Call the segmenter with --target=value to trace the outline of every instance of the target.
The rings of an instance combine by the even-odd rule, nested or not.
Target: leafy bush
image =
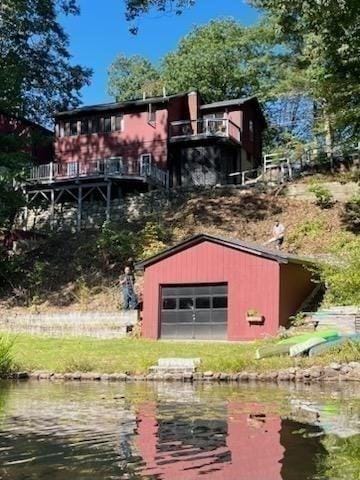
[[[329,189],[323,185],[319,184],[313,184],[313,185],[309,187],[309,192],[313,193],[315,196],[316,200],[316,204],[322,208],[328,208],[332,206],[334,202],[333,197]]]
[[[335,255],[334,262],[323,264],[320,269],[321,278],[326,287],[326,292],[324,300],[326,304],[333,305],[360,305],[360,238],[352,238],[345,235],[337,238],[331,250]]]
[[[139,254],[139,258],[144,259],[155,255],[167,247],[164,241],[166,238],[166,233],[162,227],[157,223],[147,222],[145,226],[140,235],[141,243]]]
[[[324,233],[325,225],[322,219],[315,219],[313,220],[306,220],[295,227],[293,231],[289,234],[288,238],[288,242],[295,245],[297,247],[301,246],[305,238],[314,239],[318,237]]]
[[[166,247],[165,241],[169,238],[168,232],[158,223],[154,222],[147,222],[142,230],[136,231],[134,228],[133,230],[121,229],[110,223],[105,223],[102,230],[99,238],[97,244],[98,249],[105,263],[108,264],[113,261],[123,266],[127,262],[129,258],[139,259],[143,259],[158,253]]]
[[[12,352],[13,344],[14,342],[8,336],[0,335],[0,375],[4,375],[8,374],[12,370],[14,366],[14,362]]]
[[[135,258],[137,257],[138,243],[138,239],[135,232],[124,229],[120,229],[110,222],[105,222],[97,242],[97,248],[105,264],[107,265],[115,261],[118,263],[123,265],[130,257]]]
[[[342,213],[342,218],[344,222],[349,230],[355,233],[360,233],[360,195],[358,194],[351,198],[351,200],[345,204],[344,209]]]

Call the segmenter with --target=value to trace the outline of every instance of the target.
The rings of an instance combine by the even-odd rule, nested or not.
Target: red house
[[[46,128],[29,120],[0,111],[0,136],[9,136],[11,135],[17,137],[21,140],[20,150],[29,155],[31,160],[36,164],[41,164],[50,162],[53,158],[53,132]]]
[[[197,91],[173,95],[83,107],[55,114],[55,161],[32,169],[29,180],[28,191],[51,197],[49,192],[54,191],[54,197],[64,197],[80,199],[92,189],[98,190],[109,203],[113,198],[127,192],[146,190],[150,187],[163,187],[197,185],[212,185],[244,182],[245,178],[257,176],[257,167],[261,164],[262,152],[262,132],[265,127],[265,120],[256,97],[205,104]]]
[[[276,334],[279,326],[286,326],[291,315],[295,314],[298,308],[314,288],[310,271],[306,268],[307,262],[297,257],[263,248],[257,245],[203,234],[199,234],[139,264],[138,268],[144,269],[143,311],[143,335],[148,338],[157,339],[210,339],[249,340]]]

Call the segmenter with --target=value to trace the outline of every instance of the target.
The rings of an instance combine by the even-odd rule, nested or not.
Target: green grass
[[[13,338],[11,338],[7,335],[0,335],[0,375],[5,375],[11,371],[14,367],[13,348]]]
[[[324,356],[313,358],[295,359],[288,357],[277,357],[255,360],[255,351],[258,346],[272,343],[272,341],[248,343],[192,342],[174,342],[127,339],[117,340],[98,340],[86,338],[74,338],[60,339],[22,335],[16,337],[13,349],[14,359],[19,369],[28,371],[43,370],[63,373],[78,371],[86,372],[113,373],[117,372],[144,373],[162,357],[200,357],[202,361],[201,366],[202,371],[210,370],[214,372],[228,372],[251,371],[264,372],[294,366],[309,366],[315,364],[324,365],[337,360],[360,360],[360,349],[347,346]]]

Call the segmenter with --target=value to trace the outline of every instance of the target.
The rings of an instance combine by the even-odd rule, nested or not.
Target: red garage
[[[148,338],[179,339],[193,339],[246,340],[260,338],[266,335],[275,335],[280,325],[286,325],[290,316],[296,313],[298,308],[314,288],[306,261],[297,257],[263,248],[257,245],[203,234],[199,234],[139,264],[138,268],[144,268],[143,317],[143,335]]]

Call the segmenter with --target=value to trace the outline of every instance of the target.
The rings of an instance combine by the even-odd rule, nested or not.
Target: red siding
[[[27,120],[11,117],[3,113],[0,113],[0,135],[5,134],[3,135],[13,134],[22,139],[23,143],[21,151],[31,155],[33,160],[38,163],[48,163],[52,161],[53,157],[53,136],[51,132],[41,126]]]
[[[279,301],[280,289],[279,274],[280,270],[277,262],[206,241],[194,246],[164,259],[150,266],[145,269],[144,290],[143,331],[145,337],[152,338],[159,338],[159,297],[160,286],[166,284],[212,283],[228,282],[228,340],[247,340],[275,334],[279,324]],[[265,318],[265,325],[254,325],[250,326],[246,320],[246,312],[250,309],[257,309]]]
[[[148,124],[148,115],[147,111],[141,111],[125,113],[123,117],[123,131],[106,133],[60,137],[56,138],[55,147],[56,162],[63,163],[77,161],[88,162],[100,159],[118,156],[122,156],[126,159],[138,159],[141,154],[146,153],[151,153],[156,163],[164,167],[166,166],[167,150],[167,128],[168,120],[166,108],[156,110],[156,121],[154,125]]]
[[[286,327],[290,316],[294,314],[306,298],[312,291],[315,287],[315,284],[311,282],[311,273],[309,270],[298,264],[292,264],[282,264],[280,268],[281,277],[280,288],[280,324]]]
[[[144,463],[141,475],[152,476],[166,480],[193,480],[201,478],[210,478],[214,480],[236,480],[240,479],[253,480],[280,480],[281,476],[282,460],[285,450],[280,441],[281,421],[279,416],[272,414],[266,414],[259,423],[249,417],[251,413],[258,413],[258,404],[231,402],[227,405],[227,413],[226,418],[228,431],[225,445],[209,452],[205,451],[200,453],[193,448],[189,438],[189,445],[183,446],[189,448],[189,452],[186,456],[186,449],[180,449],[182,456],[176,456],[176,441],[172,449],[167,442],[165,450],[158,432],[161,421],[158,417],[156,404],[150,402],[140,406],[138,416],[138,434],[136,440],[136,445]],[[211,460],[217,455],[225,455],[229,452],[231,456],[229,460],[211,464]]]

